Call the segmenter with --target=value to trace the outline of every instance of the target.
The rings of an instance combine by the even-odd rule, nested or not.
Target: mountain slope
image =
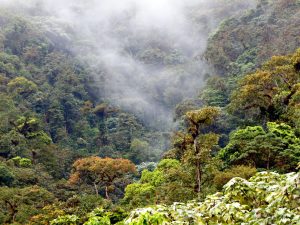
[[[214,66],[216,73],[222,76],[237,75],[248,73],[252,71],[272,56],[286,54],[293,52],[300,46],[300,33],[299,29],[300,17],[300,2],[297,0],[273,0],[269,1],[260,1],[256,9],[250,10],[245,14],[239,17],[233,17],[223,22],[215,33],[210,37],[208,46],[205,54],[210,63]]]

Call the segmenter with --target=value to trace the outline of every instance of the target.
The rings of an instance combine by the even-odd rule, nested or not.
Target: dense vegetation
[[[138,209],[132,212],[130,216],[125,220],[124,224],[140,225],[141,224],[197,224],[201,225],[208,224],[261,224],[299,224],[300,217],[299,212],[299,190],[298,186],[300,181],[299,177],[299,173],[293,173],[282,175],[272,172],[261,172],[254,176],[248,181],[238,177],[233,179],[225,185],[222,191],[208,197],[202,202],[175,203],[169,206],[159,205],[152,208]]]
[[[31,215],[37,214],[44,206],[56,199],[64,202],[71,198],[91,198],[95,200],[95,206],[100,200],[92,195],[94,188],[87,189],[82,196],[79,189],[70,186],[67,182],[69,178],[73,163],[76,159],[92,155],[97,155],[101,157],[127,158],[138,164],[139,162],[157,160],[166,144],[163,135],[155,130],[146,128],[137,117],[95,97],[96,88],[91,87],[93,81],[87,67],[81,63],[67,50],[55,43],[63,40],[52,40],[44,33],[41,27],[36,27],[24,17],[17,17],[4,11],[0,18],[1,23],[0,82],[0,116],[1,120],[0,127],[0,182],[4,190],[9,192],[2,197],[0,223],[16,221],[25,223]],[[51,201],[46,201],[41,205],[34,206],[36,202],[41,200],[38,195],[30,202],[22,198],[14,203],[7,201],[5,196],[16,195],[23,192],[28,196],[31,190],[40,191],[51,197]],[[113,192],[113,199],[119,198],[122,194],[124,187],[133,178],[129,177],[118,182],[118,186]],[[4,185],[10,187],[10,189],[4,189]]]
[[[174,49],[168,49],[161,40],[136,39],[132,34],[126,34],[128,41],[124,51],[135,49],[133,56],[149,66],[159,66],[164,71],[173,71],[177,90],[162,89],[150,95],[175,113],[174,119],[178,126],[172,134],[154,123],[148,126],[138,113],[123,109],[103,96],[101,82],[95,80],[94,74],[100,72],[85,62],[93,57],[80,58],[71,50],[83,48],[82,44],[65,38],[63,34],[45,29],[39,17],[27,12],[17,16],[7,10],[1,10],[0,19],[0,224],[49,224],[53,225],[168,224],[300,224],[300,179],[298,170],[300,159],[300,50],[299,28],[300,6],[299,0],[260,0],[255,8],[237,15],[227,12],[249,7],[246,1],[233,1],[226,3],[222,0],[214,2],[211,12],[216,18],[216,25],[223,20],[216,31],[210,25],[206,29],[210,36],[204,57],[211,65],[213,73],[206,75],[206,85],[200,89],[198,99],[184,99],[179,77],[183,74],[193,79],[197,74],[197,57],[188,59]],[[206,26],[208,19],[200,7],[189,11],[196,26]],[[76,39],[71,29],[61,28],[70,35]]]

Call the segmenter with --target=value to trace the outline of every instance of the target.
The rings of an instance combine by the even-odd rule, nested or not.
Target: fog
[[[214,31],[220,21],[225,18],[255,5],[253,1],[240,1],[236,8],[221,9],[225,0],[31,0],[24,1],[10,0],[0,0],[0,4],[17,9],[28,11],[33,16],[40,19],[47,18],[45,29],[49,29],[49,34],[59,32],[67,39],[71,39],[74,44],[71,50],[78,58],[94,69],[92,73],[97,87],[99,99],[109,102],[120,107],[124,110],[132,112],[147,124],[158,127],[171,128],[174,108],[179,103],[186,99],[197,97],[199,90],[203,85],[205,76],[211,73],[208,65],[202,58],[210,32]],[[59,24],[65,24],[72,30],[72,34],[64,33],[63,29],[58,31],[49,21]]]

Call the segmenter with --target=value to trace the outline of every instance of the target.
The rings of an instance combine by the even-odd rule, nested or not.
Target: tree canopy
[[[130,161],[126,159],[121,159],[103,158],[91,156],[91,157],[80,159],[74,162],[73,167],[73,172],[71,175],[69,180],[70,184],[74,184],[82,182],[93,185],[94,186],[96,195],[98,195],[99,189],[99,185],[103,185],[105,188],[105,197],[109,200],[109,193],[114,187],[114,182],[116,179],[124,177],[127,174],[135,172],[135,165]]]

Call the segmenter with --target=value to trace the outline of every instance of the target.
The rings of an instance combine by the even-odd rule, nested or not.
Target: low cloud
[[[95,69],[94,77],[99,87],[99,95],[102,100],[108,100],[124,109],[132,112],[151,125],[168,128],[172,127],[172,117],[174,106],[185,99],[195,97],[203,83],[204,76],[209,72],[209,67],[200,57],[205,50],[209,32],[215,28],[221,18],[215,18],[216,7],[222,7],[222,0],[138,0],[33,0],[29,1],[5,0],[0,0],[1,5],[29,11],[33,16],[44,17],[66,24],[74,30],[77,41],[76,49],[72,49],[77,56]],[[250,2],[240,6],[241,10],[253,6]]]

